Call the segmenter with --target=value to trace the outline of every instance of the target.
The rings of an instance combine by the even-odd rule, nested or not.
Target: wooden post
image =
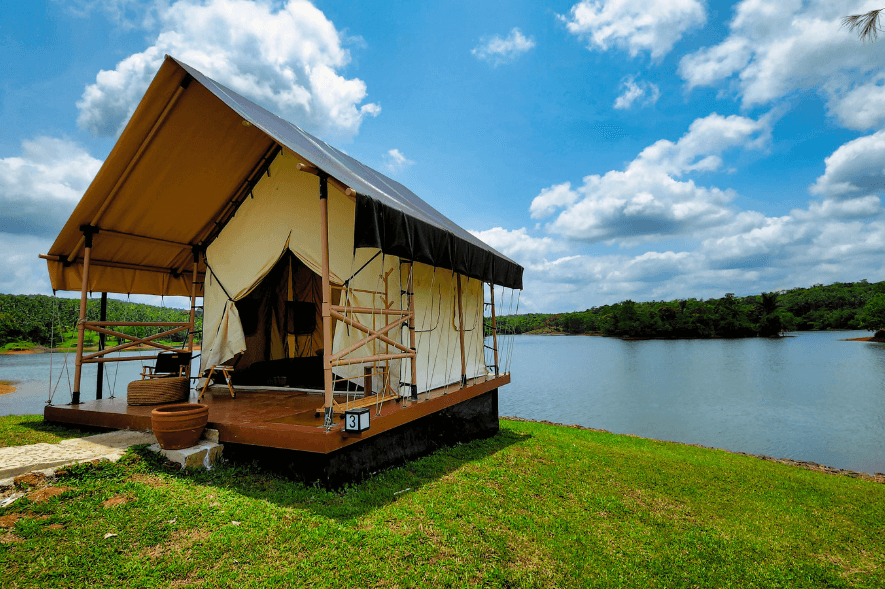
[[[333,420],[333,378],[331,362],[332,351],[331,332],[331,294],[329,260],[328,225],[328,191],[327,176],[319,173],[319,190],[321,221],[320,229],[322,265],[322,309],[323,331],[323,359],[324,381],[324,424],[327,429],[331,427]]]
[[[490,283],[491,301],[491,311],[493,347],[494,361],[494,370],[495,376],[499,376],[498,344],[497,341],[496,320],[495,297],[494,291],[495,287],[494,283]]]
[[[372,380],[374,371],[373,367],[364,367],[364,397],[368,397],[372,395]]]
[[[104,363],[98,363],[97,369],[96,388],[96,399],[103,399],[103,393]],[[106,321],[107,317],[107,292],[102,292],[100,306],[100,321]],[[107,337],[105,333],[99,333],[99,351],[104,351]]]
[[[74,405],[80,404],[80,387],[83,361],[82,361],[84,342],[87,301],[89,265],[93,243],[93,235],[98,232],[98,229],[89,225],[83,225],[80,228],[84,235],[84,254],[81,289],[81,297],[79,313],[77,344],[75,363],[75,372],[71,404]]]
[[[460,274],[457,274],[457,297],[459,320],[459,333],[460,345],[461,367],[461,386],[463,387],[467,385],[466,368],[466,361],[464,337],[464,325],[461,286],[461,279]]]
[[[191,359],[193,359],[193,345],[195,325],[196,296],[197,280],[197,274],[200,252],[199,248],[193,247],[193,264],[192,285],[191,306],[189,320],[188,350],[191,355]],[[187,377],[191,378],[191,371],[192,361],[187,368]]]
[[[408,278],[407,285],[407,293],[409,312],[409,324],[410,350],[414,355],[411,359],[411,378],[410,389],[412,401],[418,401],[417,380],[417,359],[415,322],[416,318],[414,300],[414,279],[413,281],[414,266],[413,262],[409,262]]]

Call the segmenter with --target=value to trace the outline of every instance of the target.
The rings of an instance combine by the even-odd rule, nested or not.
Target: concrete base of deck
[[[323,416],[316,413],[323,403],[322,396],[290,390],[239,391],[233,399],[224,387],[215,388],[201,401],[209,406],[209,427],[218,430],[220,443],[225,444],[225,458],[258,459],[302,478],[319,481],[328,486],[336,486],[433,451],[440,446],[495,434],[498,426],[497,388],[510,382],[510,374],[471,379],[464,388],[456,384],[420,394],[418,401],[403,400],[389,401],[371,409],[370,430],[357,434],[344,432],[342,416],[336,416],[336,422],[329,431],[323,427]],[[114,429],[151,430],[150,413],[156,406],[128,406],[124,397],[91,401],[75,405],[51,405],[44,410],[45,421]],[[345,404],[348,398],[336,395],[338,404]],[[196,393],[192,393],[191,402],[196,402]]]

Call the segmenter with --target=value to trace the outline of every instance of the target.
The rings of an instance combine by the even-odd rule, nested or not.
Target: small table
[[[205,383],[199,396],[198,401],[202,400],[206,392],[213,375],[216,370],[220,371],[224,376],[232,398],[236,397],[235,391],[232,385],[230,373],[231,373],[235,370],[232,366],[222,365],[213,365],[210,369]]]

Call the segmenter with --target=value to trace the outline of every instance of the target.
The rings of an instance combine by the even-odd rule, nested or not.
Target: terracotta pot
[[[208,422],[208,405],[200,404],[183,403],[183,404],[168,405],[154,409],[151,414],[152,429],[162,449],[179,449],[191,447],[196,444]]]

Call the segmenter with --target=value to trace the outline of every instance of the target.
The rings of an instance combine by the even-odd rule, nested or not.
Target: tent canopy
[[[377,248],[385,253],[450,270],[483,281],[518,289],[522,287],[522,268],[442,215],[399,183],[375,171],[171,57],[167,57],[119,139],[49,251],[48,262],[52,285],[55,290],[80,290],[83,253],[83,225],[98,228],[90,258],[89,291],[190,296],[194,247],[204,250],[212,242],[270,168],[271,161],[284,149],[350,189],[354,202],[354,248]],[[198,280],[202,282],[205,265],[199,261]]]

